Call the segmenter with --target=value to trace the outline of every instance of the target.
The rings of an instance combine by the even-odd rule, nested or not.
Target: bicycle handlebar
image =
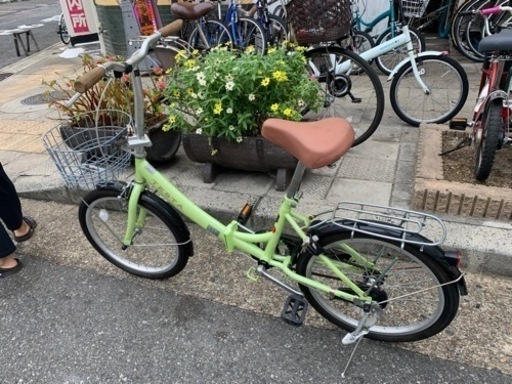
[[[502,12],[507,11],[512,14],[512,7],[510,6],[494,6],[496,7],[487,8],[480,10],[476,10],[460,12],[461,17],[462,16],[470,16],[479,14],[480,15],[485,16],[498,14]]]
[[[95,68],[81,76],[76,80],[73,86],[75,90],[80,93],[84,93],[91,88],[104,77],[106,73],[112,70],[123,73],[128,73],[146,57],[150,49],[162,38],[168,37],[178,32],[182,29],[183,21],[179,19],[163,27],[149,36],[145,38],[140,48],[133,53],[125,62],[107,62]]]

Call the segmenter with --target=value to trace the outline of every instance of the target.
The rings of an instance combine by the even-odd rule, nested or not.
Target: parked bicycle
[[[458,4],[458,0],[442,0],[440,5],[437,6],[432,9],[427,9],[429,4],[430,0],[403,0],[403,6],[408,22],[414,26],[420,31],[422,31],[431,26],[432,24],[437,23],[438,36],[441,38],[448,38],[454,14]],[[420,5],[418,8],[418,2]]]
[[[484,181],[490,176],[496,153],[506,143],[512,141],[511,131],[512,127],[512,30],[506,29],[498,33],[483,38],[479,44],[479,49],[485,56],[483,64],[478,96],[472,120],[469,124],[472,131],[469,140],[464,139],[457,147],[462,147],[464,143],[474,144],[476,152],[475,161],[475,178],[480,181]],[[469,11],[469,13],[483,17],[485,28],[489,29],[489,20],[486,16],[507,13],[512,16],[512,6],[497,6],[490,8],[482,9],[475,11]],[[466,119],[456,119],[450,123],[450,128],[465,130],[468,125]]]
[[[479,50],[478,46],[483,37],[498,32],[503,28],[512,27],[512,18],[507,12],[496,15],[487,15],[483,17],[472,11],[476,11],[498,6],[512,5],[512,1],[508,0],[470,0],[459,7],[453,21],[451,32],[451,36],[454,46],[465,56],[473,61],[482,62],[485,56]],[[486,28],[484,19],[487,19],[488,23]]]
[[[188,38],[188,43],[190,47],[201,51],[210,49],[223,44],[232,44],[233,40],[229,31],[224,24],[216,20],[210,19],[206,17],[214,8],[213,2],[204,2],[195,4],[181,3],[173,3],[171,6],[171,11],[175,17],[182,19],[193,25],[193,27]]]
[[[58,23],[57,34],[59,34],[62,43],[66,44],[66,45],[70,43],[71,39],[68,31],[63,13],[61,13],[59,17]]]
[[[367,0],[360,1],[351,0],[352,5],[353,17],[352,22],[356,32],[355,38],[361,41],[366,40],[370,37],[375,41],[375,45],[369,42],[361,43],[367,49],[359,49],[359,54],[377,45],[380,45],[388,42],[402,33],[402,25],[403,21],[398,17],[398,8],[396,4],[396,0],[389,0],[388,8],[371,20],[363,20],[367,7]],[[404,44],[403,46],[384,52],[376,58],[376,63],[378,67],[384,74],[388,75],[392,72],[393,68],[408,56],[407,48]],[[414,52],[423,52],[427,48],[423,34],[409,25],[409,33],[413,46]],[[387,20],[388,24],[387,28],[382,32],[378,34],[375,33],[376,26],[380,24],[383,20]]]
[[[237,220],[224,224],[196,205],[169,180],[146,161],[144,148],[152,144],[144,133],[144,116],[141,77],[138,66],[155,44],[172,33],[169,25],[146,38],[137,51],[124,62],[109,62],[83,76],[74,83],[77,92],[84,92],[105,75],[129,73],[132,80],[135,109],[135,135],[127,137],[126,149],[134,156],[134,180],[128,184],[114,181],[102,184],[84,197],[79,209],[80,225],[87,239],[100,254],[115,265],[130,273],[143,277],[160,279],[174,276],[184,268],[193,252],[193,242],[182,216],[217,237],[229,252],[240,250],[252,256],[256,265],[247,272],[251,279],[265,277],[291,293],[284,306],[282,318],[291,324],[300,325],[304,320],[308,302],[325,318],[349,332],[343,339],[344,344],[358,344],[364,336],[377,340],[399,342],[421,340],[437,334],[450,324],[457,312],[460,294],[467,294],[464,278],[458,268],[460,257],[457,252],[444,251],[439,245],[445,237],[446,229],[442,221],[434,216],[408,210],[362,203],[342,202],[332,210],[312,215],[302,215],[297,209],[301,196],[299,189],[304,170],[324,167],[336,161],[348,151],[354,139],[354,132],[349,122],[341,117],[314,122],[293,122],[277,119],[266,120],[261,133],[268,140],[288,151],[298,159],[298,164],[289,187],[275,216],[276,222],[267,230],[257,231],[246,226],[252,209],[244,207]],[[298,289],[273,274],[278,271],[297,284]],[[440,235],[430,240],[422,234],[426,230]],[[293,234],[284,234],[285,225]]]
[[[255,20],[249,17],[242,15],[240,4],[237,4],[235,0],[229,0],[226,11],[224,11],[220,1],[217,0],[217,16],[219,20],[223,21],[224,25],[228,28],[232,37],[234,45],[237,49],[243,50],[252,45],[258,53],[265,54],[267,47],[267,41],[266,34],[262,26]]]
[[[378,57],[385,52],[389,52],[401,47],[406,46],[407,57],[394,67],[388,78],[391,83],[389,96],[393,110],[403,121],[413,126],[418,126],[422,123],[443,123],[448,121],[456,115],[464,105],[468,94],[468,80],[465,71],[457,61],[447,56],[445,52],[430,51],[415,53],[408,24],[404,24],[401,28],[401,33],[390,40],[382,43],[369,50],[360,53],[361,58],[369,61]],[[398,2],[399,14],[405,13],[401,10],[401,2]],[[421,0],[416,3],[418,7],[422,6]],[[411,7],[412,1],[407,1]],[[446,84],[451,84],[447,88]]]
[[[245,13],[249,17],[255,17],[256,21],[261,25],[265,33],[265,37],[269,46],[275,45],[286,41],[288,37],[288,33],[285,20],[271,13],[268,5],[267,0],[255,0],[253,7]]]

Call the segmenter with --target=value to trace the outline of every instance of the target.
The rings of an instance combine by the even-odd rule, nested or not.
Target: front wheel
[[[380,79],[370,65],[358,55],[350,50],[335,46],[319,46],[306,51],[305,54],[312,77],[318,80],[320,87],[319,97],[323,106],[319,111],[311,111],[306,108],[303,112],[305,120],[319,120],[326,117],[341,117],[347,119],[354,129],[356,136],[353,147],[365,141],[374,133],[381,121],[384,110],[384,95]]]
[[[477,141],[476,150],[475,173],[475,178],[479,181],[485,181],[489,176],[494,162],[495,154],[501,142],[504,124],[502,113],[502,99],[494,100],[488,104],[487,110],[484,114],[484,123],[479,137]]]
[[[127,225],[128,203],[126,199],[120,197],[120,192],[112,190],[93,190],[83,200],[79,209],[79,220],[82,230],[90,243],[103,257],[118,267],[134,275],[154,279],[161,279],[170,277],[180,272],[185,266],[188,260],[188,255],[185,246],[190,240],[186,235],[181,224],[176,222],[171,216],[160,207],[155,205],[144,193],[137,204],[137,221],[132,243],[128,246],[124,246],[123,241]]]
[[[367,337],[375,340],[397,342],[405,342],[421,340],[432,336],[442,331],[455,317],[459,304],[459,294],[456,283],[440,286],[452,280],[444,268],[424,253],[406,244],[402,250],[399,243],[357,233],[352,236],[350,232],[341,231],[319,239],[323,254],[360,288],[367,291],[374,302],[379,303],[383,311],[382,315],[376,325],[370,328]],[[309,303],[325,318],[336,325],[350,332],[354,330],[363,314],[363,310],[351,302],[337,298],[304,285],[299,286]],[[304,253],[299,258],[296,271],[301,275],[347,293],[354,293],[326,264],[321,257],[310,253]],[[356,252],[363,262],[350,258],[347,251]],[[387,271],[380,282],[375,283],[383,271]]]
[[[416,64],[419,72],[419,76],[427,88],[426,93],[416,79],[411,61],[404,65],[394,77],[390,89],[390,99],[392,107],[398,117],[408,124],[414,126],[418,126],[422,123],[444,123],[456,115],[462,108],[467,99],[469,86],[467,76],[461,65],[455,60],[447,56],[426,55],[415,59]]]

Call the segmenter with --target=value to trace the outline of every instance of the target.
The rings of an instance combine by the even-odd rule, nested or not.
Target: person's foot
[[[21,261],[11,256],[6,256],[8,257],[0,258],[0,278],[5,277],[6,277],[17,272],[22,269],[23,265]]]
[[[19,242],[23,242],[29,240],[32,236],[37,226],[37,223],[32,217],[28,216],[24,216],[22,221],[22,225],[17,229],[13,231],[14,235],[14,240],[19,243]]]

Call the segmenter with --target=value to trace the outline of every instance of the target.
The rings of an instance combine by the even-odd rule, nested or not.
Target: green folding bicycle
[[[247,272],[254,281],[262,275],[291,293],[282,310],[282,318],[293,325],[302,325],[309,302],[325,319],[350,332],[343,339],[343,344],[358,343],[364,336],[377,340],[397,342],[421,340],[437,334],[450,324],[458,310],[460,295],[467,294],[464,278],[458,267],[460,256],[459,252],[445,251],[439,246],[447,231],[441,220],[434,216],[409,210],[354,202],[341,202],[332,210],[312,215],[302,215],[297,209],[301,197],[300,184],[305,169],[325,167],[335,162],[350,149],[354,136],[353,129],[345,119],[329,118],[314,122],[293,122],[277,119],[267,120],[262,129],[263,136],[288,151],[299,160],[289,187],[277,212],[272,226],[262,231],[255,231],[246,225],[251,209],[245,206],[238,219],[224,224],[196,205],[145,159],[145,148],[152,143],[144,134],[141,77],[138,65],[153,47],[174,31],[172,24],[147,37],[136,52],[125,62],[110,62],[89,72],[75,82],[77,92],[85,92],[107,73],[131,73],[135,101],[135,134],[127,138],[126,149],[134,155],[134,178],[129,184],[117,181],[102,183],[84,197],[78,210],[81,228],[92,245],[106,259],[129,273],[146,278],[163,279],[180,273],[193,253],[193,243],[183,216],[215,236],[224,244],[228,252],[239,250],[251,255],[256,265]],[[423,235],[424,231],[438,234],[433,241]]]

